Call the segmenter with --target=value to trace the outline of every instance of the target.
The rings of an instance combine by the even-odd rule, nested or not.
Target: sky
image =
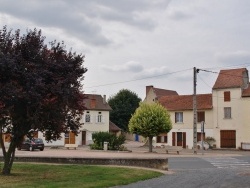
[[[19,29],[24,33],[29,29],[41,29],[47,43],[54,40],[63,41],[69,50],[85,55],[84,65],[88,70],[83,81],[83,93],[106,95],[107,99],[116,94],[122,89],[127,89],[135,93],[143,100],[146,94],[146,86],[151,85],[157,88],[175,90],[181,95],[193,95],[193,67],[201,69],[197,75],[197,93],[210,93],[220,70],[224,69],[249,68],[250,64],[250,0],[244,0],[116,0],[0,0],[0,28],[6,25],[10,29]]]

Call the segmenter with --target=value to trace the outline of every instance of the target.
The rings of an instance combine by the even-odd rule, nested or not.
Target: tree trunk
[[[5,175],[10,175],[11,169],[12,169],[12,165],[14,161],[15,156],[16,144],[12,142],[11,141],[8,151],[4,153],[4,165],[2,170],[2,174]]]
[[[152,152],[152,147],[153,149],[152,142],[153,137],[148,137],[149,145],[149,152]]]

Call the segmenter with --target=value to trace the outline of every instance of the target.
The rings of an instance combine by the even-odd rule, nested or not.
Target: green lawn
[[[110,187],[118,185],[124,185],[139,181],[157,177],[163,175],[162,173],[154,171],[135,168],[116,167],[102,166],[73,165],[62,165],[40,164],[18,163],[14,163],[11,174],[10,176],[6,176],[0,175],[0,187],[3,188],[27,187],[56,188],[60,187],[67,188],[67,187],[74,188],[80,188],[84,187],[89,188],[97,188]],[[3,164],[1,162],[0,167],[2,168]]]

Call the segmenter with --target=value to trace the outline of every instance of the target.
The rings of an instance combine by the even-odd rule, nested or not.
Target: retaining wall
[[[79,158],[55,157],[15,157],[14,163],[15,162],[26,162],[47,163],[53,163],[72,164],[76,164],[97,165],[110,165],[127,166],[131,166],[149,168],[157,169],[162,170],[168,170],[168,159],[154,159],[150,158],[146,159],[146,158],[141,159],[135,158]],[[0,157],[0,161],[3,161],[3,157]]]

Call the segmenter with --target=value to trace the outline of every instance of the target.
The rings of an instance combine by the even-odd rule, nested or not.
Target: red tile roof
[[[178,93],[176,91],[172,90],[168,90],[156,88],[153,88],[153,89],[155,93],[158,98],[163,96],[174,95],[178,95]]]
[[[88,110],[101,110],[108,111],[112,110],[112,109],[106,101],[104,101],[103,97],[101,95],[91,94],[84,94],[85,99],[84,100],[84,105],[87,109]]]
[[[185,110],[193,110],[193,95],[174,95],[170,96],[162,96],[159,100],[160,104],[162,104],[166,109],[170,111]],[[197,96],[197,108],[198,110],[205,109],[212,109],[212,94],[200,94],[198,95]]]
[[[244,83],[243,82],[243,76],[246,71],[247,73],[247,69],[245,68],[241,68],[239,69],[233,69],[225,70],[221,70],[213,87],[213,89],[217,89],[232,88],[238,88],[242,87]]]

